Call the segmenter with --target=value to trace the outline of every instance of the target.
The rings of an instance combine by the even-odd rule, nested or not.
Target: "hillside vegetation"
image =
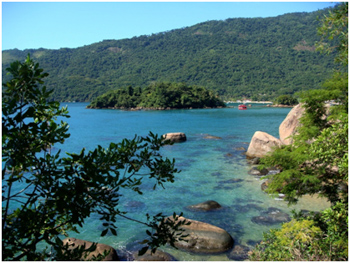
[[[108,92],[96,98],[88,107],[91,108],[134,108],[138,107],[141,108],[164,109],[168,108],[175,109],[202,108],[211,107],[209,108],[225,107],[225,103],[219,99],[210,91],[202,87],[190,86],[180,83],[154,83],[143,89],[130,86],[111,91]]]
[[[38,49],[21,51],[17,49],[2,51],[3,80],[10,78],[4,75],[5,70],[13,60],[23,61],[28,53],[51,75],[46,80],[47,87],[54,90],[51,98],[61,101],[89,101],[110,90],[130,86],[145,87],[155,82],[175,82],[206,87],[218,93],[221,98],[226,99],[247,97],[256,100],[274,99],[280,95],[293,94],[297,91],[313,89],[331,75],[334,55],[327,56],[316,53],[314,44],[318,39],[316,28],[320,24],[316,17],[324,15],[328,10],[323,10],[318,12],[306,13],[294,13],[268,18],[238,18],[221,21],[209,21],[192,26],[151,35],[119,40],[108,40],[74,49],[62,48],[58,50]]]

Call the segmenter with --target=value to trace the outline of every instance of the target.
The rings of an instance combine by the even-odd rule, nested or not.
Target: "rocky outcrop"
[[[115,261],[119,260],[116,250],[112,247],[108,245],[99,243],[96,245],[96,249],[88,254],[84,253],[81,259],[82,260],[93,260],[94,255],[96,257],[103,254],[105,251],[109,251],[109,254],[101,261]],[[72,250],[78,247],[82,247],[84,244],[86,249],[91,247],[93,243],[93,242],[83,240],[69,237],[63,240],[63,245],[69,244],[69,250]]]
[[[305,110],[304,109],[301,105],[302,104],[299,104],[292,109],[284,120],[279,127],[279,133],[280,139],[282,143],[288,145],[292,144],[293,140],[292,136],[296,133],[296,130],[300,123],[299,122],[300,117],[302,116]]]
[[[191,210],[200,211],[210,211],[215,210],[221,208],[221,205],[215,201],[211,200],[204,202],[194,205],[189,206],[187,207]]]
[[[177,133],[167,133],[161,136],[165,140],[170,140],[172,142],[185,142],[187,139],[186,135],[184,133],[180,132],[175,132]]]
[[[185,229],[183,235],[189,235],[184,239],[187,241],[181,241],[175,242],[175,247],[194,253],[221,253],[227,251],[233,247],[234,241],[232,237],[225,230],[213,225],[206,223],[189,219],[185,219],[184,217],[180,217],[176,220],[184,221],[192,223],[189,225],[184,225],[179,228]],[[169,217],[170,221],[175,219],[173,217]]]
[[[268,153],[272,151],[273,151],[274,148],[282,146],[282,142],[278,139],[271,135],[265,132],[257,131],[253,136],[246,153],[246,156],[250,158],[260,157],[260,158],[264,156]]]

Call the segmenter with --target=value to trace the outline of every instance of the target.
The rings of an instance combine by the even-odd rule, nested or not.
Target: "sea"
[[[153,191],[154,181],[145,180],[141,188],[143,195],[126,191],[120,201],[120,210],[128,212],[127,216],[142,221],[146,221],[146,214],[154,215],[161,212],[167,216],[182,212],[186,218],[204,222],[223,228],[232,236],[236,244],[251,248],[262,240],[264,232],[280,227],[280,223],[266,225],[257,223],[253,219],[272,208],[290,214],[292,210],[300,210],[319,211],[330,206],[325,200],[314,197],[302,198],[297,205],[290,206],[281,198],[267,194],[261,190],[262,179],[247,173],[253,167],[246,159],[245,152],[255,131],[263,131],[279,138],[279,126],[291,109],[287,108],[273,108],[260,104],[254,104],[246,110],[238,110],[237,105],[233,104],[226,108],[208,109],[166,110],[162,111],[152,110],[131,111],[108,109],[86,109],[87,103],[61,103],[61,107],[67,105],[71,117],[65,120],[69,125],[70,136],[64,144],[55,146],[54,151],[71,152],[78,153],[83,149],[92,150],[99,145],[106,147],[112,142],[116,143],[121,142],[124,138],[131,139],[137,136],[147,136],[151,132],[160,135],[172,132],[184,132],[188,141],[163,147],[160,153],[165,157],[175,160],[176,166],[181,172],[176,175],[174,183],[164,183],[165,189],[158,187]],[[139,243],[146,238],[146,229],[143,225],[121,218],[116,222],[118,236],[111,235],[101,236],[102,226],[97,216],[90,216],[78,233],[70,233],[72,237],[109,245],[115,248],[123,260],[130,259],[132,252],[143,247]],[[201,254],[191,253],[165,246],[159,249],[170,254],[178,261],[230,261],[230,251],[219,254]],[[214,199],[221,205],[221,209],[208,212],[191,211],[188,206]]]

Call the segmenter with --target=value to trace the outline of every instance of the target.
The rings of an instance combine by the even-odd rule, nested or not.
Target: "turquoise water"
[[[209,223],[222,228],[229,232],[236,242],[245,245],[251,245],[262,239],[262,233],[267,231],[271,226],[263,226],[252,222],[251,218],[258,215],[269,207],[275,207],[287,212],[296,207],[288,207],[284,201],[277,200],[262,192],[260,188],[261,181],[247,173],[250,167],[247,163],[242,148],[247,149],[251,138],[256,130],[264,131],[278,138],[278,128],[290,110],[289,108],[271,108],[255,106],[245,111],[240,111],[236,108],[156,111],[137,111],[103,110],[86,109],[86,103],[72,103],[67,105],[71,116],[68,120],[71,136],[61,148],[68,152],[79,152],[84,147],[89,150],[94,149],[97,145],[108,146],[110,142],[119,142],[124,138],[132,138],[136,135],[145,136],[151,131],[160,135],[169,132],[184,132],[187,136],[187,142],[162,148],[162,154],[169,158],[175,158],[177,166],[182,172],[176,176],[175,183],[165,184],[165,189],[152,190],[151,184],[145,183],[143,189],[144,195],[140,196],[133,193],[125,193],[124,199],[121,199],[121,209],[129,212],[129,216],[139,220],[145,220],[145,213],[154,214],[161,212],[165,215],[183,212],[185,217]],[[145,230],[141,225],[122,219],[118,223],[118,237],[112,236],[100,237],[101,229],[99,220],[93,217],[88,219],[80,234],[74,234],[74,237],[107,244],[117,249],[120,254],[126,255],[133,249],[135,244],[146,237]],[[178,260],[193,260],[197,261],[208,260],[222,261],[228,259],[227,254],[213,255],[196,255],[166,247],[161,249],[170,253]],[[187,210],[187,206],[203,202],[209,200],[215,200],[223,206],[221,210],[210,212],[195,212]],[[312,210],[322,209],[326,204],[317,200],[307,200],[300,203],[297,208]],[[220,137],[222,139],[204,139],[207,134]],[[231,179],[243,179],[236,183],[226,183]]]

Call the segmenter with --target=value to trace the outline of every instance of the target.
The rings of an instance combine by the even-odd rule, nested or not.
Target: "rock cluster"
[[[275,137],[264,132],[258,131],[254,134],[252,138],[246,154],[247,158],[253,158],[257,157],[260,158],[264,156],[268,153],[272,151],[277,147],[279,147],[282,145],[290,145],[293,141],[293,135],[295,135],[298,127],[300,125],[299,120],[301,116],[302,116],[304,112],[304,108],[299,104],[293,108],[289,113],[285,119],[281,124],[279,128],[279,139]]]

